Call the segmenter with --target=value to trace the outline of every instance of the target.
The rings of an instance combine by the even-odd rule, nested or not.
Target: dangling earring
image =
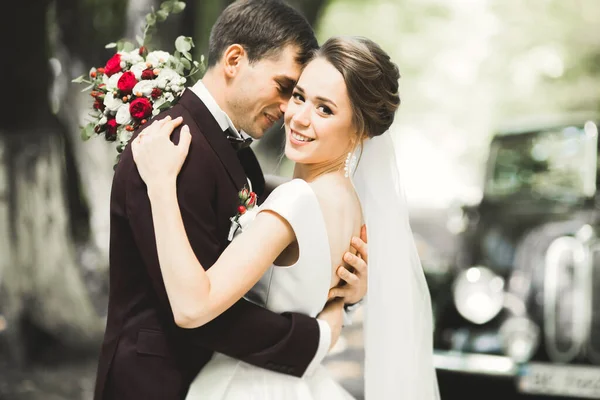
[[[349,152],[345,161],[345,166],[344,168],[345,174],[343,175],[347,178],[352,174],[356,166],[357,161],[356,156],[352,154],[354,153]]]

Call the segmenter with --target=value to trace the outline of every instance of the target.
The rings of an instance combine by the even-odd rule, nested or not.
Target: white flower
[[[165,93],[157,99],[155,101],[153,105],[153,110],[158,110],[160,106],[167,102],[171,102],[175,99],[172,93]],[[154,112],[153,115],[155,115]]]
[[[156,79],[156,83],[157,87],[162,88],[160,89],[171,90],[167,87],[171,84],[179,82],[182,77],[174,70],[170,68],[163,68],[158,75]]]
[[[117,123],[121,125],[125,125],[130,123],[131,121],[131,117],[129,109],[129,104],[124,104],[119,107],[115,118]]]
[[[179,93],[183,88],[182,86],[176,85],[171,85],[171,91],[177,93]]]
[[[118,89],[118,82],[120,78],[123,74],[123,72],[119,72],[115,74],[114,74],[105,82],[107,91],[111,92],[117,89]]]
[[[153,65],[152,66],[156,67],[167,62],[169,59],[170,55],[168,52],[162,51],[153,51],[147,55],[146,61],[151,63]]]
[[[134,87],[132,91],[132,93],[136,95],[137,97],[140,93],[143,96],[148,97],[150,96],[152,92],[155,87],[155,81],[153,80],[140,80]]]
[[[142,61],[135,64],[130,68],[130,72],[132,72],[137,80],[139,81],[141,80],[142,72],[147,69],[147,67],[146,63]]]
[[[163,68],[160,72],[157,78],[158,80],[163,79],[170,82],[179,82],[179,81],[181,77],[176,71],[170,68]]]
[[[98,122],[99,125],[105,125],[107,122],[107,117],[103,115]]]
[[[105,95],[104,102],[103,102],[107,110],[114,112],[115,112],[120,108],[123,103],[121,99],[117,98],[115,98],[112,92],[110,92]]]
[[[134,64],[139,63],[144,61],[142,56],[139,55],[139,49],[135,49],[129,52],[120,52],[121,58],[122,61],[127,63],[130,64]]]

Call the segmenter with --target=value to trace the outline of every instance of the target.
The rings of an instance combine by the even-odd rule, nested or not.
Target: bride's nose
[[[297,125],[298,125],[306,127],[310,125],[310,106],[307,104],[303,104],[302,106],[298,107],[292,118],[292,121]]]

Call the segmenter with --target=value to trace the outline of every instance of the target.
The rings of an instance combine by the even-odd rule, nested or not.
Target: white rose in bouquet
[[[115,118],[117,123],[121,125],[125,125],[130,123],[132,119],[131,116],[129,109],[129,104],[122,104],[119,108],[116,114]]]
[[[140,81],[142,76],[142,72],[148,68],[145,61],[144,63],[143,61],[132,65],[131,69],[130,70],[134,75],[137,80]]]
[[[121,61],[123,61],[129,64],[134,64],[139,63],[144,61],[143,57],[139,55],[139,49],[136,49],[129,52],[119,52],[119,53],[121,57]]]
[[[132,93],[136,95],[137,96],[141,95],[149,98],[153,90],[156,86],[155,80],[142,80],[135,85],[132,91]]]
[[[105,82],[107,91],[111,92],[118,89],[118,82],[121,77],[123,74],[123,72],[119,72],[115,74],[114,74]]]
[[[108,111],[115,112],[123,105],[123,101],[119,98],[115,98],[112,92],[108,92],[105,97],[103,102],[105,106]]]
[[[162,51],[153,51],[148,54],[146,58],[146,61],[151,63],[153,67],[156,67],[167,62],[169,59],[170,55],[168,52]]]

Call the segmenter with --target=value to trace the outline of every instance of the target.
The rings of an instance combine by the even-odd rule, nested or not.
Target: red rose
[[[123,74],[119,79],[117,85],[119,90],[123,93],[127,94],[131,93],[134,87],[138,82],[135,77],[135,75],[131,72],[130,71],[123,73]]]
[[[150,69],[145,69],[147,70],[143,70],[142,73],[141,78],[144,80],[154,79],[155,75],[154,76],[154,71]]]
[[[116,133],[118,124],[117,123],[115,118],[108,120],[105,126],[106,128],[106,132],[105,134],[106,140],[112,141],[116,140]]]
[[[93,105],[93,108],[97,110],[103,111],[105,107],[103,103],[98,100],[96,100]]]
[[[136,119],[141,119],[145,118],[149,116],[152,110],[152,106],[148,99],[142,97],[134,100],[130,103],[130,108],[129,108],[131,116]]]
[[[108,60],[104,69],[105,75],[110,76],[122,70],[120,65],[121,61],[121,56],[117,52],[112,58]]]
[[[250,192],[248,199],[246,200],[245,205],[247,208],[251,208],[255,206],[256,204],[257,196],[255,192]]]
[[[156,99],[161,96],[162,92],[161,89],[157,88],[154,88],[151,93],[151,97],[154,99]]]

